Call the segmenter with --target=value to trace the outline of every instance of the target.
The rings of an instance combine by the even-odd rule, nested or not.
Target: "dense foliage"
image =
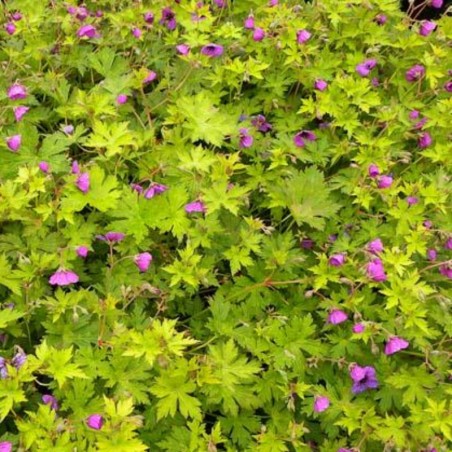
[[[436,22],[409,20],[395,0],[315,0],[311,2],[254,0],[173,1],[93,0],[81,6],[65,1],[9,0],[2,5],[0,104],[0,451],[268,451],[447,451],[452,447],[451,322],[452,235],[451,192],[452,20],[446,15]],[[427,0],[424,8],[439,8],[443,1]]]

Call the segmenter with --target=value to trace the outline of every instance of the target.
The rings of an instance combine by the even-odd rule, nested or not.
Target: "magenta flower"
[[[344,322],[348,319],[348,315],[343,311],[342,310],[334,309],[329,313],[327,322],[333,325],[336,325]]]
[[[383,251],[384,247],[382,242],[380,238],[377,238],[368,243],[366,250],[373,254],[377,254]]]
[[[223,46],[211,43],[202,47],[201,52],[202,54],[212,58],[221,56],[222,55],[224,50]]]
[[[374,18],[375,22],[379,25],[384,25],[387,21],[387,16],[383,14],[379,14]]]
[[[443,5],[443,0],[431,0],[431,6],[434,8],[438,9],[442,7]]]
[[[433,142],[433,140],[431,136],[428,132],[423,132],[419,137],[418,142],[418,146],[422,149],[429,147]]]
[[[356,323],[352,328],[353,333],[358,334],[360,334],[364,332],[365,328],[365,326],[361,323]]]
[[[143,81],[144,84],[146,84],[150,83],[156,79],[157,77],[157,73],[151,70],[148,70],[148,72],[146,76]]]
[[[279,5],[278,4],[279,0],[269,0],[268,5],[269,6],[271,7]]]
[[[52,285],[64,286],[76,283],[80,280],[77,274],[71,271],[67,270],[59,270],[53,274],[49,279],[49,283]]]
[[[409,82],[414,82],[422,78],[425,74],[425,70],[424,66],[417,64],[406,71],[405,75],[405,79]]]
[[[146,252],[135,255],[134,262],[140,271],[141,272],[146,272],[148,269],[153,259],[153,257],[150,253]]]
[[[162,11],[161,19],[159,23],[162,25],[165,25],[167,29],[171,31],[175,29],[177,25],[177,24],[174,11],[170,8],[169,7],[165,7]]]
[[[304,130],[299,132],[294,136],[293,141],[296,147],[304,147],[305,143],[305,140],[310,141],[315,141],[317,138],[315,134],[311,131]]]
[[[377,77],[373,77],[371,80],[371,82],[372,86],[377,87],[380,85],[379,81]]]
[[[330,401],[328,397],[324,396],[316,396],[314,400],[314,405],[313,407],[315,412],[319,413],[325,411],[330,405]]]
[[[452,265],[450,264],[445,263],[439,267],[439,272],[444,276],[450,279],[452,279]]]
[[[389,339],[385,346],[385,351],[383,352],[387,355],[391,355],[401,350],[405,349],[409,347],[409,342],[401,338],[394,336]]]
[[[189,46],[185,44],[179,44],[181,45],[177,45],[176,48],[179,54],[183,55],[184,56],[188,55],[190,51],[190,46]]]
[[[328,83],[325,80],[321,79],[316,79],[314,83],[314,88],[319,91],[323,91],[328,87]]]
[[[12,452],[12,443],[8,441],[3,441],[5,442],[0,442],[0,452]]]
[[[369,262],[366,266],[366,270],[367,276],[371,279],[376,282],[382,282],[387,280],[387,276],[384,270],[384,268],[383,264],[381,260],[377,258],[376,258]]]
[[[253,40],[257,42],[259,42],[263,40],[265,36],[266,33],[265,32],[262,28],[257,27],[254,29],[253,36]]]
[[[356,66],[356,71],[361,77],[365,77],[369,75],[372,69],[377,65],[377,61],[374,59],[368,59],[361,63]]]
[[[129,185],[131,187],[133,191],[135,191],[140,194],[143,193],[144,189],[141,185],[134,183],[133,183]]]
[[[423,127],[427,122],[427,118],[424,117],[413,126],[413,129],[418,130],[422,129]]]
[[[87,8],[83,6],[81,6],[76,9],[75,14],[76,19],[77,19],[82,22],[89,16],[89,12]]]
[[[96,238],[102,241],[106,241],[110,243],[120,242],[121,241],[125,238],[125,234],[118,232],[109,232],[104,235],[97,235]]]
[[[417,110],[411,110],[409,114],[409,118],[413,120],[418,119],[418,118],[420,114],[421,113]]]
[[[17,122],[21,121],[21,120],[26,113],[30,110],[30,108],[25,106],[18,106],[13,108],[14,115]]]
[[[15,83],[8,88],[7,95],[10,100],[26,99],[27,95],[27,91],[25,86],[17,83]]]
[[[8,22],[5,26],[5,31],[6,31],[8,35],[13,35],[16,31],[17,30],[16,25],[12,22]]]
[[[42,400],[44,404],[48,405],[55,411],[59,409],[59,407],[57,399],[53,396],[49,394],[46,394],[42,396]]]
[[[90,39],[95,38],[99,38],[100,34],[98,33],[96,28],[92,25],[87,24],[80,27],[77,32],[77,37],[82,38],[86,37],[86,38]]]
[[[345,262],[345,254],[341,253],[339,253],[331,256],[328,261],[329,265],[336,267],[338,267],[342,266]]]
[[[6,144],[9,149],[14,152],[16,152],[20,149],[22,142],[22,138],[20,134],[16,135],[14,135],[6,139]]]
[[[22,14],[18,11],[11,13],[11,19],[14,21],[20,21],[22,18]]]
[[[379,167],[377,165],[373,164],[370,164],[368,168],[368,175],[372,178],[373,178],[377,177],[380,173]]]
[[[419,201],[419,199],[417,197],[413,196],[408,196],[406,199],[406,201],[409,206],[417,204]]]
[[[39,168],[43,173],[48,174],[50,171],[50,165],[49,163],[45,161],[40,161],[38,165]]]
[[[244,28],[247,29],[254,29],[255,25],[254,18],[252,15],[250,15],[245,19],[244,24]]]
[[[77,161],[74,160],[72,163],[71,168],[71,173],[74,174],[78,174],[80,173],[80,169]]]
[[[138,39],[141,38],[142,34],[142,33],[141,29],[137,27],[133,27],[131,31],[132,35],[136,38]]]
[[[264,115],[258,115],[254,118],[253,118],[251,122],[253,126],[257,128],[257,130],[263,133],[265,133],[271,130],[272,130],[272,125],[266,121],[266,119]]]
[[[448,238],[444,245],[444,248],[447,250],[452,250],[452,237],[450,238]]]
[[[153,182],[152,182],[150,186],[146,191],[144,195],[145,199],[150,199],[157,195],[161,194],[168,190],[168,187],[165,185]]]
[[[452,92],[452,81],[449,81],[445,83],[444,88],[447,92]]]
[[[431,229],[433,225],[432,221],[428,220],[424,220],[423,222],[423,226],[427,229]]]
[[[214,0],[214,2],[218,8],[224,8],[226,5],[226,0]]]
[[[196,213],[201,212],[199,213],[204,213],[206,212],[206,208],[203,202],[201,201],[196,201],[186,204],[184,208],[187,213]]]
[[[116,103],[119,105],[122,105],[126,103],[128,99],[127,95],[123,94],[119,94],[116,99]]]
[[[393,181],[393,180],[392,176],[388,175],[383,175],[378,179],[378,183],[377,185],[379,189],[383,189],[388,188],[392,185]]]
[[[437,258],[437,251],[434,249],[431,249],[427,250],[427,259],[430,261],[435,261]]]
[[[62,129],[65,134],[68,135],[72,135],[74,131],[74,126],[70,124],[68,125],[64,125]]]
[[[87,418],[86,422],[88,426],[89,427],[95,430],[100,430],[102,427],[104,422],[103,417],[99,414],[92,414]]]
[[[310,39],[312,35],[311,34],[308,30],[302,29],[304,30],[298,30],[296,33],[297,43],[299,44],[303,44],[307,42]]]
[[[432,33],[434,31],[437,26],[438,25],[434,22],[432,21],[423,21],[420,28],[419,33],[420,35],[425,37]]]
[[[154,21],[154,14],[151,12],[145,12],[143,15],[143,17],[144,21],[148,24],[152,24]]]
[[[81,246],[76,247],[76,252],[77,256],[78,256],[84,259],[87,257],[89,250],[86,246],[83,245]]]
[[[368,366],[362,367],[356,364],[350,369],[350,376],[354,383],[353,382],[352,392],[355,394],[361,393],[367,389],[374,389],[378,387],[378,382],[376,376],[376,371],[372,366]]]
[[[77,178],[76,183],[77,188],[84,193],[88,193],[90,186],[90,178],[89,173],[85,172],[86,173],[80,173]]]
[[[240,142],[239,144],[240,148],[248,148],[252,146],[254,140],[252,136],[248,134],[248,129],[246,128],[241,128],[239,132],[240,132]]]

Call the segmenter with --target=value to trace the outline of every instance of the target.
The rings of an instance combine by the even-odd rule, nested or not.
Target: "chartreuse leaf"
[[[86,146],[96,148],[100,150],[105,150],[106,157],[110,157],[116,154],[122,154],[124,149],[129,146],[137,149],[137,144],[136,137],[129,131],[127,122],[117,122],[107,123],[103,121],[94,121],[93,132],[86,143]]]
[[[20,386],[20,380],[13,378],[8,378],[4,379],[0,379],[0,422],[3,421],[8,414],[13,408],[14,405],[27,400],[25,393]]]
[[[0,312],[0,329],[4,329],[11,322],[20,318],[24,316],[25,313],[17,310],[15,309],[1,309]]]
[[[21,283],[20,278],[17,274],[17,272],[13,271],[5,255],[0,255],[0,284],[6,287],[16,294],[21,294]]]

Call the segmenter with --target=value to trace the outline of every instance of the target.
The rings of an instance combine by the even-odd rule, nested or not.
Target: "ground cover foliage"
[[[425,21],[410,20],[393,0],[321,0],[309,2],[253,0],[175,1],[98,0],[81,5],[60,1],[13,0],[2,3],[0,110],[0,451],[276,451],[451,451],[451,310],[452,247],[450,201],[452,60],[449,46],[452,36],[451,17]],[[422,10],[441,8],[443,1],[431,0]]]

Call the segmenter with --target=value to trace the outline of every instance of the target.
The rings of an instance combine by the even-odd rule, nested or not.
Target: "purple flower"
[[[371,80],[371,82],[372,86],[377,87],[378,87],[380,83],[379,82],[378,78],[377,77],[373,77]]]
[[[312,249],[314,245],[314,241],[313,240],[308,238],[305,238],[301,240],[300,244],[302,248],[307,249]]]
[[[122,105],[126,103],[128,99],[127,95],[123,94],[119,94],[116,99],[116,103],[119,105]]]
[[[425,37],[432,33],[438,25],[435,22],[431,21],[423,21],[420,28],[419,33],[420,35]]]
[[[53,274],[49,279],[49,283],[52,285],[64,286],[76,283],[80,280],[77,274],[71,271],[67,270],[59,270]]]
[[[424,117],[413,126],[413,129],[418,130],[422,129],[423,127],[427,122],[427,118]]]
[[[369,59],[361,63],[356,66],[356,71],[361,77],[365,77],[369,75],[372,69],[377,65],[377,61],[374,59]]]
[[[435,261],[437,258],[437,251],[434,249],[431,249],[427,250],[427,257],[429,261]]]
[[[254,118],[253,118],[251,122],[253,126],[257,128],[259,132],[265,133],[271,130],[272,130],[272,125],[266,121],[266,119],[264,115],[258,115]]]
[[[375,22],[379,25],[384,25],[387,21],[387,16],[383,14],[379,14],[374,18]]]
[[[378,382],[376,376],[376,372],[373,366],[368,366],[362,367],[356,364],[352,366],[350,371],[350,375],[354,383],[353,382],[352,392],[355,394],[361,393],[367,389],[373,389],[378,387]]]
[[[6,144],[9,149],[14,152],[16,152],[20,149],[22,142],[22,138],[20,134],[16,135],[14,135],[6,139]]]
[[[380,173],[379,167],[377,165],[373,164],[370,164],[368,168],[368,175],[372,178],[373,178],[377,177]]]
[[[352,452],[352,450],[343,448],[342,447],[338,449],[337,452]]]
[[[423,226],[427,229],[431,229],[433,225],[433,223],[429,220],[424,220],[423,222]]]
[[[196,201],[186,204],[184,208],[187,213],[194,213],[199,212],[204,213],[206,212],[206,208],[203,202],[201,201]]]
[[[143,17],[144,21],[148,24],[152,24],[154,21],[154,14],[151,12],[145,12],[143,15]]]
[[[377,258],[375,258],[366,265],[366,270],[367,276],[371,279],[376,282],[382,282],[387,280],[387,276],[385,273],[383,264],[381,260]]]
[[[18,106],[13,108],[14,115],[17,122],[21,121],[21,120],[25,114],[29,111],[30,108],[25,106]]]
[[[224,8],[226,5],[226,0],[214,0],[214,2],[218,8]]]
[[[316,79],[314,83],[314,88],[319,91],[323,91],[328,87],[328,83],[325,80],[321,79]]]
[[[101,37],[100,36],[95,27],[92,25],[87,24],[80,27],[77,32],[77,37],[81,38],[85,37],[89,39]]]
[[[12,452],[12,443],[8,441],[3,441],[5,442],[0,442],[0,452]]]
[[[177,24],[174,11],[170,8],[169,7],[165,7],[162,11],[161,19],[159,23],[162,25],[165,25],[167,29],[171,31],[175,29],[177,25]]]
[[[27,359],[27,355],[21,350],[12,358],[11,363],[16,369],[20,369],[25,363]]]
[[[338,267],[342,266],[345,262],[345,254],[341,253],[339,253],[331,256],[328,261],[329,265],[336,267]]]
[[[150,186],[146,191],[144,195],[145,199],[150,199],[157,195],[158,195],[165,192],[169,188],[165,185],[153,182]]]
[[[401,338],[394,336],[389,339],[389,340],[386,344],[384,353],[387,355],[391,355],[401,350],[405,349],[409,347],[409,342]]]
[[[388,175],[382,175],[378,180],[378,185],[377,183],[378,188],[383,189],[388,188],[392,185],[393,181],[393,180],[392,176]]]
[[[64,125],[62,129],[65,134],[68,135],[72,135],[72,134],[74,131],[74,126],[70,124],[68,125]]]
[[[84,193],[88,193],[90,186],[90,178],[89,173],[85,172],[86,173],[80,173],[77,178],[76,183],[77,188]]]
[[[16,25],[12,22],[8,22],[5,26],[5,31],[8,33],[6,34],[13,35],[16,31]]]
[[[417,64],[406,71],[405,75],[405,79],[409,82],[414,82],[422,78],[425,74],[425,70],[424,66]]]
[[[103,422],[103,417],[99,414],[92,414],[87,418],[86,422],[88,426],[89,427],[95,430],[99,430],[102,428],[104,421]]]
[[[409,117],[412,121],[413,120],[417,119],[419,117],[420,113],[418,110],[412,110],[411,112],[410,110]]]
[[[125,233],[115,232],[109,232],[104,235],[97,235],[96,238],[102,241],[106,241],[112,243],[118,242],[122,241],[125,237]]]
[[[384,247],[382,242],[380,238],[377,238],[368,243],[366,250],[373,254],[377,254],[383,251]]]
[[[445,263],[439,267],[439,271],[442,275],[448,277],[446,278],[452,279],[452,265]]]
[[[239,144],[240,148],[248,148],[252,146],[254,140],[252,136],[248,134],[248,129],[246,128],[241,128],[240,131],[240,142]]]
[[[131,187],[133,191],[135,191],[140,194],[143,193],[144,189],[141,185],[134,183],[133,183],[129,185]]]
[[[132,35],[136,38],[138,39],[141,38],[142,34],[142,30],[141,29],[137,27],[133,27],[131,31]]]
[[[452,237],[450,238],[448,238],[444,245],[444,248],[447,250],[452,250]]]
[[[148,269],[153,259],[153,257],[150,253],[146,252],[135,255],[134,262],[140,271],[141,272],[146,272]]]
[[[10,100],[26,99],[27,95],[27,91],[25,86],[17,83],[15,83],[8,88],[7,95]]]
[[[13,21],[20,21],[22,18],[22,14],[18,11],[11,13],[11,17]]]
[[[77,161],[74,160],[72,163],[71,168],[71,173],[74,174],[78,174],[80,173],[80,169]]]
[[[452,81],[449,81],[445,83],[444,88],[447,92],[452,92]]]
[[[303,44],[307,42],[311,37],[312,36],[310,32],[308,30],[302,29],[303,30],[298,30],[296,33],[297,43],[299,44]]]
[[[254,21],[254,17],[251,15],[250,15],[245,19],[244,24],[244,28],[247,29],[254,29],[255,25]]]
[[[327,322],[333,325],[336,325],[344,322],[348,319],[348,315],[343,311],[342,310],[334,309],[329,313]]]
[[[362,323],[358,323],[354,325],[352,329],[353,333],[358,334],[364,332],[365,328],[365,327]]]
[[[325,411],[329,406],[330,405],[330,401],[328,397],[324,396],[316,396],[314,400],[314,411],[318,413]]]
[[[265,36],[265,31],[261,28],[257,27],[254,29],[253,36],[253,40],[257,42],[261,41],[263,40]]]
[[[80,257],[84,259],[87,257],[89,250],[87,246],[81,245],[83,246],[80,246],[76,247],[76,254]]]
[[[212,58],[213,57],[218,57],[222,55],[224,50],[223,46],[211,43],[202,47],[201,52],[202,54]]]
[[[431,0],[431,6],[434,8],[438,9],[442,7],[443,5],[443,0]]]
[[[419,201],[420,200],[416,197],[412,196],[408,196],[406,199],[406,201],[409,206],[417,204]]]
[[[317,138],[315,134],[311,131],[308,131],[304,130],[299,132],[294,136],[293,140],[294,144],[298,147],[304,147],[305,143],[305,140],[311,141],[315,141]]]
[[[278,4],[278,0],[269,0],[268,5],[269,6],[271,7],[279,5]]]
[[[59,406],[56,398],[53,396],[49,394],[46,394],[42,396],[42,402],[47,405],[48,405],[55,411],[59,409]]]
[[[156,79],[157,77],[157,73],[151,70],[148,70],[148,72],[146,76],[143,81],[144,84],[146,84],[150,83]]]
[[[46,174],[50,172],[50,167],[49,163],[45,161],[40,161],[42,162],[39,162],[38,166],[41,171]]]
[[[419,137],[418,142],[418,146],[422,149],[429,147],[433,142],[431,135],[427,132],[423,132]]]
[[[179,54],[183,55],[184,56],[188,55],[190,51],[190,46],[189,46],[185,44],[179,44],[181,45],[177,45],[176,48]]]

